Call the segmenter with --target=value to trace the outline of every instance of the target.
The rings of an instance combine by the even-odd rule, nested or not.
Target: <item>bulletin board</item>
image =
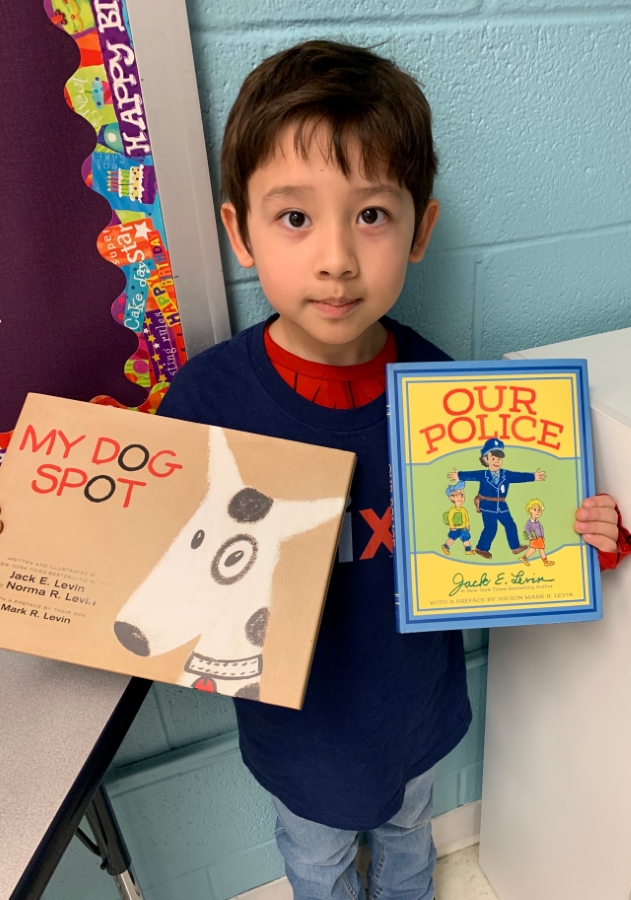
[[[6,11],[4,47],[0,78],[6,89],[2,105],[5,182],[9,187],[3,225],[5,288],[0,299],[0,459],[28,390],[154,413],[184,360],[230,335],[200,108],[184,0],[25,0]]]

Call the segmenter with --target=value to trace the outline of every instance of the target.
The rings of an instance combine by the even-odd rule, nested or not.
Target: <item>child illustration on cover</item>
[[[525,509],[531,515],[524,527],[524,534],[529,543],[529,548],[519,560],[526,565],[530,565],[528,558],[535,554],[538,549],[544,566],[552,566],[556,563],[547,557],[545,551],[544,528],[540,521],[540,518],[545,508],[541,500],[537,499],[532,499],[527,502]]]
[[[528,547],[520,543],[516,526],[507,504],[507,494],[511,484],[545,480],[547,474],[538,468],[535,473],[517,472],[502,469],[505,456],[503,440],[492,438],[486,441],[481,451],[480,462],[487,471],[451,471],[447,477],[453,482],[477,481],[479,485],[479,493],[474,499],[476,510],[482,514],[484,527],[474,552],[486,559],[493,559],[490,549],[500,523],[504,526],[510,548],[515,555],[521,555]]]
[[[465,485],[464,481],[459,481],[454,485],[449,485],[445,492],[454,506],[443,515],[444,522],[449,526],[448,536],[442,547],[443,552],[449,557],[450,549],[454,542],[460,539],[463,544],[466,555],[474,555],[476,551],[471,547],[470,521],[468,513],[464,507],[465,495]]]

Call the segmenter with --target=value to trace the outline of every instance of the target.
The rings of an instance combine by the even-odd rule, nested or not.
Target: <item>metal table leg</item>
[[[122,900],[142,900],[142,894],[133,872],[129,853],[119,829],[115,815],[102,785],[86,810],[86,817],[94,837],[94,842],[79,828],[75,834],[90,851],[102,859],[101,868],[113,877]]]

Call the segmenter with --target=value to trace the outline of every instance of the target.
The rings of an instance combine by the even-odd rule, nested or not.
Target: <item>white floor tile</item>
[[[490,886],[479,865],[478,858],[479,845],[475,845],[439,859],[435,870],[436,900],[497,900],[497,896]]]

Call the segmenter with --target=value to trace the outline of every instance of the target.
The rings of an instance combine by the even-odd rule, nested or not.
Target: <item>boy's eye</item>
[[[281,219],[290,229],[299,230],[311,224],[311,221],[305,213],[295,210],[293,210],[284,214]]]
[[[385,221],[386,215],[385,211],[377,208],[367,208],[360,213],[358,219],[361,223],[371,225],[377,225]]]

